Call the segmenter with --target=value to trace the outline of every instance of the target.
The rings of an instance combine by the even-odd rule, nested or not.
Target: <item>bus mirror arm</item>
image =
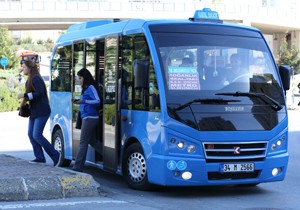
[[[155,109],[155,107],[159,107],[159,97],[155,94],[143,94],[142,101],[142,105],[144,109]],[[151,106],[146,106],[147,102],[151,102]]]
[[[154,94],[149,94],[149,99],[152,105],[151,104],[151,109],[155,109],[156,107],[160,107],[160,105],[159,96],[157,94],[153,93]]]

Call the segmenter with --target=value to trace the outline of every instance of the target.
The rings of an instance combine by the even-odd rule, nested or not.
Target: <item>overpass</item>
[[[141,18],[151,19],[156,18],[182,18],[186,19],[192,16],[195,10],[208,7],[219,12],[220,18],[226,21],[236,22],[257,27],[266,34],[286,33],[300,30],[300,16],[298,12],[300,8],[300,3],[296,0],[279,0],[275,1],[267,0],[264,1],[260,0],[227,0],[225,1],[219,0],[127,0],[0,0],[0,25],[5,25],[11,30],[64,30],[72,24],[89,20],[118,18],[118,19]]]

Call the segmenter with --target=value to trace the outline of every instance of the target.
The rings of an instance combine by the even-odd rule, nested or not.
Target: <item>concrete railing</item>
[[[196,9],[201,9],[204,7],[208,7],[219,12],[221,18],[225,20],[239,21],[248,22],[246,21],[275,25],[283,25],[293,27],[299,27],[300,17],[298,13],[300,3],[295,0],[279,0],[275,1],[274,5],[263,5],[263,0],[214,0],[158,0],[42,0],[22,0],[16,1],[4,0],[0,0],[0,22],[10,22],[28,20],[37,22],[47,20],[47,21],[72,20],[95,19],[118,18],[122,19],[135,18],[187,18],[191,17]]]

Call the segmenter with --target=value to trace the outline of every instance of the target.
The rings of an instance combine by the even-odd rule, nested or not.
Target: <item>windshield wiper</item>
[[[175,108],[173,108],[173,111],[178,111],[187,107],[194,103],[211,104],[228,104],[228,102],[240,102],[240,100],[232,100],[216,99],[194,99]]]
[[[277,111],[281,110],[283,107],[279,102],[269,96],[264,93],[248,92],[240,92],[236,91],[238,92],[230,92],[218,93],[214,95],[221,95],[234,96],[238,97],[241,96],[254,97],[258,97],[260,98],[269,105],[270,105]]]

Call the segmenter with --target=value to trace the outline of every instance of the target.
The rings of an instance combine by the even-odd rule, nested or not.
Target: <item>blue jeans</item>
[[[32,145],[34,154],[35,156],[39,161],[46,162],[46,161],[43,150],[43,148],[53,161],[55,161],[59,157],[59,153],[58,151],[54,149],[53,145],[43,136],[43,131],[45,127],[47,121],[50,115],[50,114],[43,116],[32,119],[33,118],[29,118],[28,132],[28,136]]]

